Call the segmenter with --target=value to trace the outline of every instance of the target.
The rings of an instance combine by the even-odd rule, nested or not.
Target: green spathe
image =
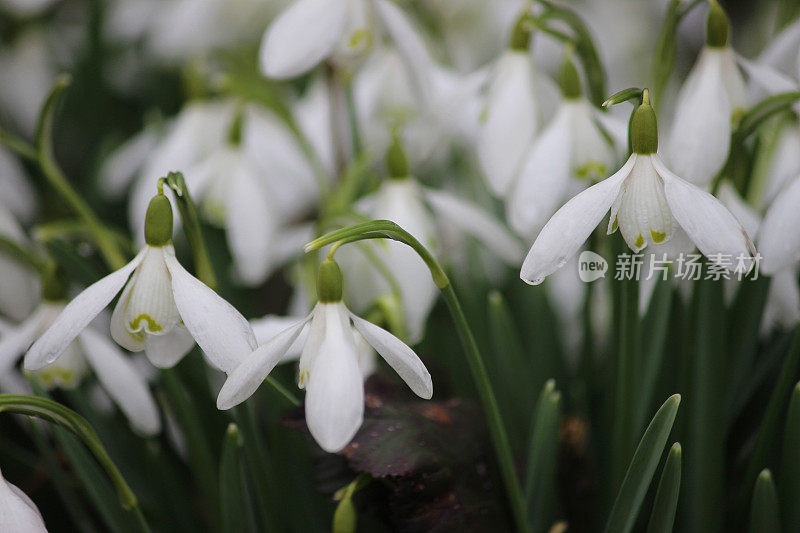
[[[656,115],[650,103],[649,94],[649,89],[644,89],[642,95],[642,102],[634,112],[631,118],[629,131],[631,148],[632,152],[637,154],[646,155],[656,153],[658,145],[658,136]]]
[[[729,20],[726,13],[716,0],[712,0],[710,8],[706,20],[706,44],[710,47],[721,48],[727,46],[729,31]]]
[[[327,258],[320,264],[317,281],[317,292],[319,303],[331,303],[340,302],[342,298],[343,286],[343,277],[340,269],[337,263],[331,258]]]
[[[519,16],[513,29],[511,39],[509,45],[512,50],[519,51],[527,51],[529,48],[532,35],[532,26],[529,13],[525,12]]]
[[[147,209],[145,221],[145,240],[148,245],[153,246],[164,246],[171,240],[173,223],[173,217],[171,205],[167,197],[163,194],[159,193],[153,197]]]
[[[579,75],[574,63],[570,57],[566,57],[562,63],[559,78],[559,82],[562,94],[567,99],[578,99],[582,94],[582,89]]]
[[[409,176],[409,167],[407,158],[398,134],[393,134],[391,143],[386,152],[386,161],[388,176],[390,178],[402,179]]]

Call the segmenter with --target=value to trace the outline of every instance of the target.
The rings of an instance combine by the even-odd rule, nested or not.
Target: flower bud
[[[173,216],[171,205],[168,198],[164,194],[160,193],[153,197],[149,205],[146,213],[144,230],[146,243],[151,246],[163,246],[169,242],[172,238]]]
[[[719,4],[716,0],[712,0],[710,8],[706,20],[706,42],[707,46],[712,47],[721,48],[727,45],[729,30],[729,19],[723,8]]]
[[[529,18],[529,13],[525,12],[519,16],[513,29],[511,39],[509,45],[512,50],[525,52],[529,49],[532,33],[532,27]]]
[[[645,155],[656,153],[658,145],[658,136],[656,115],[650,103],[649,94],[649,89],[644,89],[642,95],[642,102],[633,113],[630,121],[629,134],[631,149],[633,153]]]
[[[580,78],[577,70],[573,62],[569,56],[567,56],[562,63],[559,78],[559,82],[562,94],[567,99],[575,99],[580,97],[582,93]]]
[[[340,269],[338,265],[333,259],[327,258],[320,264],[317,281],[317,294],[319,302],[324,303],[332,303],[341,301],[343,289],[343,277]]]
[[[399,137],[397,134],[393,134],[391,143],[386,152],[386,164],[389,178],[405,178],[409,176],[409,168],[406,155]]]

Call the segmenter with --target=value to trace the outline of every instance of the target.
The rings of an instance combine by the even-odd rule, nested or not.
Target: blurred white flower
[[[19,17],[32,17],[40,14],[54,4],[59,0],[0,0],[0,8],[7,10]]]
[[[448,226],[477,239],[503,261],[509,264],[517,264],[523,253],[520,242],[488,213],[479,207],[463,200],[448,192],[421,187],[413,176],[403,176],[385,180],[377,191],[360,202],[356,209],[369,218],[390,220],[398,224],[415,237],[422,244],[435,252],[443,243],[444,233],[440,227]],[[382,296],[393,294],[393,288],[387,276],[399,289],[409,343],[415,344],[422,339],[428,315],[434,303],[438,291],[430,279],[430,272],[414,251],[406,245],[392,241],[362,244],[384,268],[385,272],[378,271],[364,255],[358,244],[339,251],[341,263],[346,265],[346,299],[356,310],[363,311]]]
[[[0,530],[18,533],[48,533],[42,517],[34,502],[16,486],[7,482],[0,472]]]
[[[33,29],[22,32],[10,45],[0,49],[0,70],[3,74],[3,82],[0,86],[0,112],[8,115],[18,128],[27,136],[31,137],[34,133],[40,109],[55,80],[56,72],[55,60],[44,31]]]
[[[37,301],[39,292],[38,277],[27,267],[5,253],[0,253],[0,312],[13,319],[20,320],[29,314]],[[26,246],[28,242],[26,235],[4,202],[0,202],[0,236],[22,246]]]
[[[56,386],[70,389],[76,387],[91,367],[105,391],[119,407],[137,431],[143,435],[150,436],[159,433],[161,428],[159,413],[144,376],[139,372],[133,362],[106,336],[89,326],[72,339],[57,360],[33,372],[42,384],[48,388]],[[13,366],[19,357],[23,355],[33,341],[50,328],[66,307],[65,301],[44,300],[22,323],[0,336],[0,375],[14,372]]]
[[[713,196],[671,172],[663,163],[657,154],[640,154],[634,153],[617,173],[577,195],[556,212],[537,237],[522,266],[521,278],[529,284],[540,284],[545,277],[561,267],[573,256],[610,209],[611,215],[608,226],[608,234],[619,228],[628,246],[637,253],[650,244],[666,243],[681,229],[710,261],[735,270],[749,270],[755,251],[749,237],[735,217]],[[733,266],[721,260],[723,256],[733,259]],[[736,264],[741,257],[742,265]]]
[[[261,70],[268,77],[280,79],[292,78],[307,72],[322,61],[329,58],[347,68],[352,67],[355,62],[365,57],[372,47],[375,38],[372,8],[372,2],[365,0],[298,0],[281,12],[264,33],[259,55]]]
[[[776,197],[766,213],[758,234],[759,250],[763,256],[760,267],[763,274],[772,275],[795,266],[800,260],[800,235],[797,229],[800,218],[800,176],[793,179]]]
[[[521,236],[532,239],[541,229],[549,218],[566,199],[568,194],[576,192],[595,181],[607,176],[608,172],[617,161],[617,154],[601,124],[608,124],[615,119],[592,107],[586,98],[579,94],[565,95],[554,117],[535,140],[526,157],[519,176],[512,186],[506,199],[508,220],[512,228]],[[614,131],[626,129],[624,124],[613,125]],[[573,83],[579,83],[573,66],[574,77]]]
[[[532,58],[527,50],[508,49],[500,56],[495,65],[488,88],[477,141],[477,154],[479,163],[491,191],[500,198],[507,195],[524,162],[524,158],[538,128],[539,120],[539,107],[534,88],[534,78],[536,74]]]
[[[714,177],[722,168],[728,158],[733,118],[747,107],[747,89],[734,52],[729,45],[729,23],[726,13],[716,2],[711,2],[706,21],[706,43],[678,96],[668,146],[670,165],[677,173],[701,188],[707,188]]]
[[[130,263],[90,286],[70,302],[50,327],[33,345],[26,355],[25,369],[37,370],[57,359],[84,328],[122,291],[111,319],[111,335],[118,344],[132,351],[146,351],[149,360],[156,366],[164,368],[173,366],[188,352],[196,341],[214,367],[229,372],[255,347],[255,338],[247,321],[228,303],[207,286],[184,270],[175,257],[171,241],[171,212],[169,224],[158,229],[157,239],[151,239]],[[157,195],[148,209],[148,219],[155,213],[163,220],[169,205],[164,195]]]
[[[415,394],[426,399],[431,398],[433,392],[431,376],[414,351],[392,334],[350,312],[341,301],[341,274],[335,262],[327,260],[320,266],[320,280],[328,273],[338,286],[329,293],[321,293],[319,302],[309,316],[292,325],[253,352],[229,376],[218,396],[217,405],[219,409],[228,409],[240,403],[253,394],[276,364],[281,361],[309,321],[311,325],[299,362],[298,387],[307,389],[305,401],[306,419],[311,434],[323,449],[329,452],[339,451],[351,440],[362,423],[364,406],[363,376],[350,321],[364,338],[406,382]]]

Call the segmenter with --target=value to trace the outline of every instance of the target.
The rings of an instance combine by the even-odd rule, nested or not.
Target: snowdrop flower
[[[758,235],[759,249],[763,255],[760,267],[762,272],[767,275],[772,275],[792,267],[800,260],[800,236],[797,231],[797,224],[800,220],[800,176],[798,176],[786,187],[779,193],[766,213]]]
[[[0,49],[0,72],[3,72],[3,82],[0,86],[0,104],[20,129],[27,135],[32,136],[35,130],[40,108],[51,88],[56,75],[55,60],[44,32],[37,30],[28,30],[19,35],[9,47]]]
[[[570,59],[566,58],[562,65],[561,80],[563,99],[554,117],[534,142],[526,158],[519,176],[506,199],[509,223],[519,235],[532,238],[539,232],[547,220],[566,199],[568,194],[606,176],[616,159],[615,152],[599,122],[608,123],[612,119],[597,111],[582,94],[578,73]],[[621,123],[614,130],[625,128]]]
[[[30,313],[38,298],[38,281],[36,276],[19,262],[4,253],[0,253],[0,312],[13,319],[20,320]],[[23,246],[27,243],[27,237],[12,213],[6,207],[4,202],[0,202],[0,236]]]
[[[302,320],[304,316],[288,316],[268,315],[261,318],[250,320],[250,324],[253,329],[258,345],[260,346],[270,341],[284,330]],[[355,327],[352,327],[353,339],[356,349],[357,358],[364,380],[374,373],[376,369],[376,352]],[[298,361],[301,355],[309,333],[310,328],[307,324],[286,352],[280,363],[285,363]]]
[[[684,83],[677,100],[674,119],[668,141],[669,161],[673,170],[696,185],[706,188],[728,158],[733,117],[745,109],[747,102],[747,93],[743,77],[737,65],[736,56],[728,44],[728,18],[718,3],[713,1],[706,22],[706,45],[702,50],[695,65]]]
[[[372,196],[365,198],[356,209],[369,218],[390,220],[397,223],[416,238],[425,246],[435,250],[443,243],[441,226],[450,226],[476,238],[507,264],[517,264],[523,253],[520,242],[492,217],[480,208],[444,191],[423,188],[411,174],[399,139],[396,138],[386,154],[389,177]],[[428,315],[435,301],[437,290],[431,282],[428,269],[408,246],[392,241],[368,244],[399,290],[407,332],[407,340],[413,344],[422,340]],[[364,310],[384,295],[392,295],[393,288],[384,274],[370,266],[357,245],[341,251],[343,261],[347,262],[348,283],[347,300],[357,310]]]
[[[19,533],[48,533],[42,517],[34,502],[16,486],[6,481],[0,471],[0,530]]]
[[[796,264],[770,274],[772,278],[770,282],[760,328],[762,335],[770,333],[777,325],[789,329],[800,321],[800,289],[797,282],[798,276],[798,269]],[[758,213],[745,202],[728,182],[723,182],[719,189],[718,196],[720,200],[742,223],[748,234],[758,235],[757,243],[761,251],[761,235],[759,231],[762,221]],[[726,285],[726,299],[730,302],[740,282],[736,280],[730,280]],[[772,244],[768,242],[766,247],[770,248]]]
[[[36,207],[36,203],[34,190],[22,166],[16,156],[4,147],[0,147],[0,190],[4,191],[0,201],[18,220],[29,221],[33,215]]]
[[[535,70],[528,50],[531,34],[523,14],[515,26],[509,48],[501,55],[496,64],[489,84],[477,142],[477,155],[480,166],[487,180],[490,190],[496,195],[502,197],[507,194],[523,163],[524,157],[538,128],[539,104],[536,99],[534,85]]]
[[[131,360],[106,336],[90,326],[82,330],[67,345],[58,359],[32,372],[46,388],[59,387],[70,389],[76,388],[89,369],[93,370],[104,390],[120,408],[136,431],[145,436],[151,436],[160,432],[161,424],[158,410],[145,380]],[[5,374],[13,371],[13,365],[33,341],[52,326],[67,305],[63,298],[65,292],[52,281],[45,291],[45,298],[28,318],[10,331],[0,336],[0,373]]]
[[[655,113],[649,103],[649,92],[645,89],[642,103],[635,111],[630,123],[630,139],[633,153],[623,167],[612,176],[578,194],[557,211],[541,231],[523,263],[520,277],[529,284],[539,284],[547,276],[563,266],[579,249],[610,209],[609,234],[619,229],[628,246],[637,253],[650,244],[662,244],[684,232],[697,248],[712,262],[737,271],[749,271],[755,251],[749,237],[739,222],[715,197],[681,178],[668,169],[656,152],[658,143]],[[733,265],[723,260],[726,256]]]
[[[327,58],[332,58],[335,62],[347,66],[364,57],[371,49],[373,41],[372,2],[365,0],[298,0],[281,12],[268,28],[263,37],[259,55],[261,70],[268,77],[279,79],[289,79],[303,74]]]
[[[321,263],[317,284],[319,301],[310,315],[289,327],[249,355],[229,376],[218,395],[217,404],[218,409],[228,409],[242,402],[254,393],[275,365],[281,361],[308,322],[311,326],[300,357],[298,387],[307,389],[305,401],[306,422],[313,437],[324,450],[335,453],[345,447],[362,425],[364,406],[364,391],[362,373],[359,367],[357,351],[350,326],[351,322],[365,339],[406,382],[415,394],[429,400],[433,392],[431,377],[424,365],[412,349],[390,333],[350,312],[342,301],[342,274],[336,262],[329,258]]]
[[[90,286],[69,303],[47,331],[34,343],[25,358],[25,370],[37,370],[56,360],[88,324],[122,290],[111,320],[111,335],[118,344],[131,351],[145,351],[149,360],[157,367],[166,368],[174,365],[188,352],[196,341],[214,366],[229,373],[255,346],[255,339],[248,323],[235,309],[212,290],[187,272],[176,259],[171,241],[172,229],[172,211],[168,199],[160,193],[151,200],[145,223],[145,246],[130,263]]]

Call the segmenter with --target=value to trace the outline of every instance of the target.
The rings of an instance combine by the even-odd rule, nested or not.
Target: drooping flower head
[[[90,286],[69,303],[48,329],[32,346],[25,358],[25,369],[36,370],[55,361],[90,322],[122,291],[111,320],[111,335],[118,344],[132,351],[143,351],[155,366],[165,368],[176,364],[197,342],[213,365],[224,371],[231,371],[256,345],[253,333],[246,319],[210,288],[184,270],[176,258],[172,244],[172,212],[169,200],[161,192],[150,202],[144,227],[146,245],[129,264]]]
[[[679,232],[684,232],[692,242],[711,262],[736,272],[748,272],[752,266],[755,250],[749,237],[739,221],[712,195],[676,175],[666,167],[657,153],[658,141],[656,118],[649,101],[649,91],[644,89],[642,101],[631,118],[629,133],[632,153],[625,165],[613,175],[575,196],[556,212],[537,237],[522,266],[520,277],[529,284],[540,284],[545,277],[563,266],[578,250],[610,209],[611,215],[608,224],[609,235],[619,229],[625,241],[635,253],[650,245],[667,243]]]
[[[342,301],[343,281],[341,272],[336,262],[329,258],[320,265],[317,285],[318,303],[309,316],[290,326],[254,351],[230,374],[219,394],[217,402],[218,409],[228,409],[240,403],[253,394],[294,343],[307,323],[312,322],[299,360],[298,387],[306,389],[305,410],[307,424],[312,435],[322,448],[330,452],[337,452],[347,445],[361,426],[364,408],[364,390],[362,372],[359,366],[359,351],[354,341],[351,322],[363,337],[405,381],[416,395],[426,399],[431,398],[433,393],[431,376],[414,351],[389,332],[351,313]]]

